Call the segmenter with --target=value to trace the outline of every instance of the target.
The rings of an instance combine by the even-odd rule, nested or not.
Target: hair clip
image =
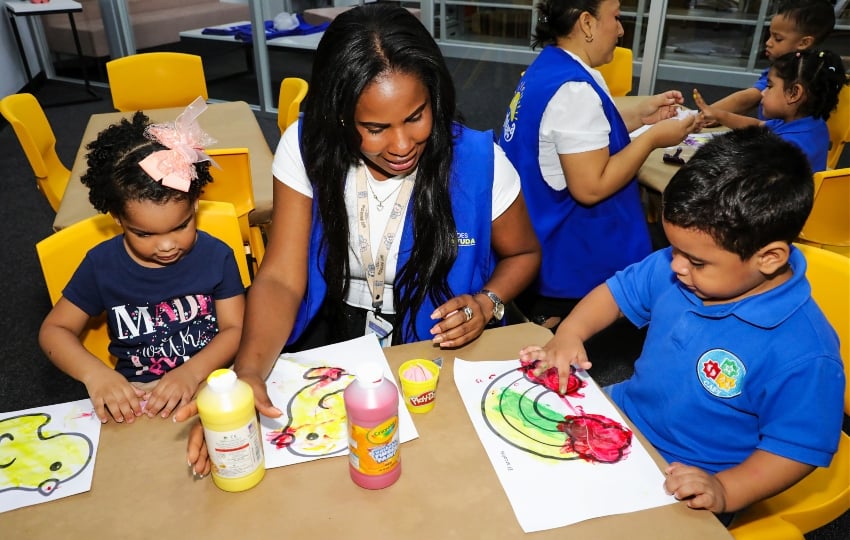
[[[539,22],[544,23],[548,23],[548,16],[544,14],[539,17]]]
[[[823,58],[824,56],[824,51],[820,51],[818,55],[819,58]]]
[[[796,51],[795,56],[796,58],[800,58],[801,57],[801,53],[800,51]]]
[[[188,193],[192,180],[197,179],[197,172],[193,164],[206,161],[214,162],[203,150],[207,146],[216,142],[212,137],[201,129],[196,120],[208,107],[203,98],[197,97],[177,118],[173,123],[152,124],[145,129],[145,136],[169,148],[154,152],[138,163],[142,169],[156,181],[160,182],[165,186]]]

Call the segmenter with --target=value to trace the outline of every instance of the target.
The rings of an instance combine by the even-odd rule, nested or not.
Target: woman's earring
[[[594,39],[592,35],[589,36],[585,35],[585,42],[589,43],[593,42],[593,38]]]

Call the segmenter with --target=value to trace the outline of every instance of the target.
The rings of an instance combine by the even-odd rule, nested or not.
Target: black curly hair
[[[123,217],[127,201],[151,201],[160,204],[172,201],[188,200],[193,203],[200,197],[203,186],[212,181],[209,171],[209,162],[194,163],[198,178],[192,180],[188,193],[167,187],[154,180],[139,166],[139,162],[153,152],[166,149],[163,145],[146,137],[145,132],[151,121],[143,112],[136,112],[130,121],[125,118],[101,131],[95,140],[86,146],[88,171],[81,177],[81,182],[89,188],[89,200],[96,210],[102,213],[109,213],[117,217]]]
[[[839,94],[843,86],[848,83],[842,61],[840,56],[828,50],[807,49],[786,54],[776,59],[771,66],[775,73],[782,81],[786,90],[790,88],[795,84],[800,84],[804,89],[806,100],[801,106],[800,112],[804,115],[827,120],[833,110],[837,107]]]

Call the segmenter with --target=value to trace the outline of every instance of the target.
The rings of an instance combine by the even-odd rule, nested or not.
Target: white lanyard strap
[[[362,165],[358,168],[357,177],[358,241],[361,260],[366,272],[367,283],[372,294],[372,305],[375,311],[380,313],[383,302],[383,296],[385,285],[384,280],[389,249],[393,243],[400,223],[403,217],[413,189],[415,173],[407,176],[404,180],[391,211],[389,219],[385,227],[375,260],[373,260],[371,245],[367,176],[366,166]]]

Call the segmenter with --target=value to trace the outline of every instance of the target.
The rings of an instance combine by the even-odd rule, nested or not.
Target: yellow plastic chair
[[[850,257],[850,167],[827,171],[821,171],[814,174],[815,196],[812,210],[799,236],[800,242],[812,245]]]
[[[303,79],[295,77],[287,77],[282,80],[280,86],[278,106],[278,115],[277,119],[281,135],[285,129],[297,119],[299,115],[300,105],[306,95],[308,88],[308,83]]]
[[[0,112],[12,127],[34,172],[38,189],[44,194],[54,211],[58,209],[70,177],[70,171],[61,161],[56,151],[56,137],[42,108],[35,97],[30,93],[10,94],[0,101]]]
[[[89,250],[99,243],[122,233],[122,229],[109,214],[99,214],[74,224],[55,233],[36,244],[36,248],[52,305],[62,297],[62,291]],[[233,250],[243,283],[246,288],[250,286],[251,280],[246,260],[236,212],[232,204],[224,202],[200,201],[197,216],[197,227],[227,243]],[[84,347],[110,367],[114,367],[117,360],[108,353],[109,339],[105,313],[90,321],[80,338]]]
[[[249,150],[245,148],[229,148],[225,149],[209,149],[205,151],[213,159],[218,166],[210,165],[210,172],[214,181],[204,186],[201,198],[205,200],[226,201],[234,205],[239,221],[243,242],[248,248],[247,252],[243,251],[251,260],[251,269],[255,273],[264,257],[265,247],[262,228],[258,225],[250,226],[249,215],[255,208],[255,204],[250,163]]]
[[[737,516],[729,529],[737,540],[779,540],[788,539],[803,540],[804,534],[821,527],[834,520],[850,509],[850,436],[842,431],[838,450],[828,468],[819,468],[794,486],[775,496],[755,504]],[[805,255],[808,266],[806,276],[811,284],[813,297],[839,335],[841,355],[847,380],[850,380],[850,277],[850,259],[813,246],[795,244]],[[845,389],[844,414],[850,414],[850,385]]]
[[[837,165],[846,143],[850,141],[850,85],[845,85],[840,92],[838,104],[835,110],[831,113],[827,123],[829,133],[830,147],[827,156],[827,169],[834,169]]]
[[[612,96],[613,97],[625,96],[631,92],[633,81],[633,54],[631,49],[617,46],[615,49],[613,60],[609,63],[595,68],[601,73]]]
[[[206,102],[208,95],[201,57],[196,55],[171,52],[154,52],[137,54],[112,60],[105,64],[114,108],[119,111],[134,111],[138,110],[188,106],[200,95]]]

